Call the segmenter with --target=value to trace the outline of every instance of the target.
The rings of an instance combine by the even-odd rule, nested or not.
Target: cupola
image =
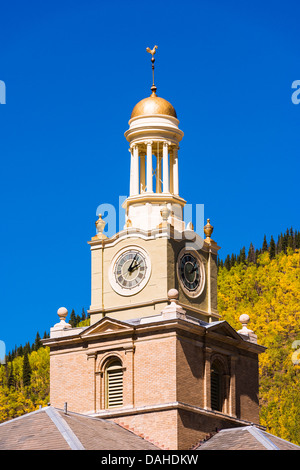
[[[124,133],[129,144],[131,157],[130,172],[130,194],[123,206],[126,210],[126,226],[146,230],[152,230],[160,226],[162,222],[161,213],[162,208],[166,206],[170,213],[168,222],[178,230],[183,231],[184,227],[182,210],[185,202],[179,195],[178,151],[180,142],[184,134],[179,128],[179,122],[175,109],[171,103],[165,99],[157,96],[157,88],[154,83],[154,55],[158,46],[154,46],[153,50],[146,49],[152,56],[152,62],[153,82],[150,96],[139,101],[133,108],[129,122],[129,129]]]

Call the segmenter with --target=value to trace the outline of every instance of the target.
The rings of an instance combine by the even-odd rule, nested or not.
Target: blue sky
[[[0,106],[1,216],[1,307],[0,338],[9,350],[28,341],[33,342],[37,331],[42,335],[58,320],[56,311],[62,305],[79,313],[90,306],[90,254],[87,242],[95,233],[96,209],[102,202],[118,206],[119,196],[129,194],[129,151],[124,135],[132,109],[137,102],[151,93],[151,61],[144,48],[157,44],[156,73],[157,94],[174,104],[184,135],[179,154],[180,195],[193,205],[204,204],[206,215],[214,226],[214,238],[222,248],[220,254],[221,258],[253,243],[260,248],[264,234],[276,236],[292,226],[299,231],[299,143],[300,107],[291,102],[292,81],[300,79],[299,44],[299,3],[295,1],[277,1],[165,0],[156,5],[143,1],[54,1],[48,2],[6,2],[1,5],[0,28],[0,79],[6,83],[6,104]]]

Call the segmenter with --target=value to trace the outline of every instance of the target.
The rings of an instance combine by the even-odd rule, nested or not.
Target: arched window
[[[110,408],[119,407],[123,405],[123,370],[121,362],[117,359],[112,359],[114,360],[109,361],[106,367],[105,372],[105,384],[106,408]]]
[[[220,368],[218,364],[213,364],[213,365],[211,369],[211,406],[212,410],[221,411],[222,411],[223,403],[223,393],[222,374]]]

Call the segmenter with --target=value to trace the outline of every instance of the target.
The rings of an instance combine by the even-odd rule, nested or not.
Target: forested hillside
[[[266,352],[260,355],[260,388],[261,424],[266,426],[268,431],[278,436],[300,445],[300,233],[291,229],[279,236],[276,243],[272,236],[269,242],[264,238],[261,248],[255,249],[252,244],[247,251],[243,247],[238,255],[228,255],[224,262],[219,259],[218,282],[218,304],[219,312],[235,329],[240,329],[239,316],[245,312],[251,317],[248,326],[257,334],[259,343],[267,347]],[[34,344],[17,348],[8,355],[6,365],[0,366],[0,422],[37,409],[40,405],[45,406],[49,400],[49,349],[41,347],[38,335]],[[81,317],[72,311],[69,321],[75,327],[82,321],[87,325],[88,319],[83,310]]]
[[[38,350],[28,353],[26,351],[20,355],[15,356],[13,360],[4,365],[0,365],[0,422],[7,420],[38,409],[39,405],[46,406],[49,400],[49,348],[40,347]]]
[[[300,362],[300,333],[300,262],[299,235],[291,230],[284,235],[284,243],[282,243],[283,236],[279,237],[279,244],[269,244],[264,240],[263,247],[256,252],[250,247],[247,255],[242,248],[239,258],[231,256],[226,258],[227,263],[219,267],[218,274],[218,304],[219,312],[235,329],[240,329],[239,316],[245,312],[251,317],[248,326],[258,337],[258,342],[267,347],[266,352],[260,355],[260,388],[261,424],[267,426],[269,432],[300,445]]]
[[[15,347],[14,350],[9,352],[6,357],[6,364],[0,366],[0,422],[5,421],[20,416],[25,413],[33,411],[41,406],[46,406],[49,402],[49,386],[50,372],[49,347],[43,347],[39,333],[37,333],[34,343],[32,345],[28,342],[23,346]],[[86,325],[89,321],[89,315],[86,314],[83,308],[81,316],[75,314],[73,309],[70,315],[69,322],[73,327]],[[50,337],[45,331],[44,338]]]

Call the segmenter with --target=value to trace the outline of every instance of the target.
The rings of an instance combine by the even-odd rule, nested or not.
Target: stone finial
[[[68,310],[64,307],[60,307],[57,311],[57,313],[60,319],[60,321],[65,321],[66,318],[68,314]]]
[[[160,214],[162,219],[162,222],[158,225],[157,226],[158,229],[168,227],[168,219],[172,212],[168,207],[166,201],[163,206],[162,206],[160,210]]]
[[[102,235],[105,227],[106,223],[102,218],[102,214],[99,214],[98,219],[95,223],[97,230],[98,235]]]
[[[211,238],[211,236],[213,232],[214,227],[210,224],[210,220],[208,217],[207,222],[207,223],[204,227],[204,232],[206,236],[206,241],[212,241]]]
[[[179,293],[177,289],[172,288],[167,293],[170,304],[165,307],[162,311],[161,313],[164,319],[183,318],[184,320],[186,312],[178,303]]]
[[[165,224],[166,226],[168,218],[171,212],[168,208],[166,202],[160,211],[161,216],[163,220],[163,224]]]
[[[102,218],[102,214],[99,214],[98,218],[95,223],[96,227],[97,233],[95,237],[92,237],[92,240],[102,239],[106,239],[108,237],[103,233],[106,223]]]
[[[195,231],[194,230],[194,226],[192,222],[188,222],[186,229],[189,230]]]
[[[65,321],[68,314],[68,310],[64,307],[60,307],[57,311],[58,317],[59,315],[60,322],[55,324],[53,328],[51,329],[60,330],[67,328],[71,328],[71,325]]]
[[[171,303],[172,301],[176,303],[178,302],[179,294],[178,290],[174,288],[173,288],[169,290],[167,294],[168,295],[168,299]]]
[[[248,326],[247,326],[250,320],[250,318],[248,314],[243,314],[239,317],[239,321],[240,321],[242,325],[242,329],[238,330],[238,333],[248,338],[248,341],[255,343],[257,343],[257,337],[252,330],[248,329]]]
[[[70,324],[65,321],[68,314],[68,310],[64,307],[60,307],[57,311],[58,317],[59,315],[60,322],[56,323],[53,327],[50,328],[50,338],[57,337],[62,335],[68,330],[72,328]]]
[[[250,330],[248,330],[247,326],[250,319],[249,315],[247,314],[243,314],[239,317],[239,321],[241,322],[243,328],[241,328],[248,331],[252,331]]]

